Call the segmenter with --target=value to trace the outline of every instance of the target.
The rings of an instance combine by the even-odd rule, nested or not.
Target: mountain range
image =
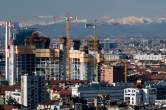
[[[151,18],[147,17],[138,17],[132,16],[120,18],[113,18],[105,16],[98,18],[97,27],[96,25],[97,31],[97,35],[99,38],[115,36],[136,36],[155,37],[166,37],[166,18],[161,18],[155,17]],[[25,25],[28,27],[37,28],[47,36],[52,38],[57,37],[61,35],[65,35],[66,31],[66,25],[64,22],[64,20],[59,21],[49,22],[45,22],[27,23],[28,24],[24,23],[23,27]],[[82,38],[88,35],[92,35],[93,33],[93,27],[85,28],[85,23],[89,23],[87,19],[81,19],[77,22],[71,22],[70,27],[70,36],[74,38]],[[4,32],[5,28],[0,26],[0,39],[4,36]]]
[[[110,24],[102,25],[98,25],[96,26],[97,30],[97,36],[101,38],[105,37],[118,36],[136,36],[153,37],[166,37],[166,22],[162,22],[164,23],[159,23],[141,24],[136,24],[132,25],[126,24],[119,24],[116,26]],[[30,26],[34,28],[39,28],[41,32],[42,32],[46,35],[50,37],[57,37],[61,35],[65,35],[66,31],[66,24],[64,23],[54,23],[56,24],[46,25],[36,25]],[[70,36],[75,38],[80,38],[84,37],[88,35],[92,35],[93,33],[93,29],[92,27],[86,28],[84,23],[71,23],[70,28]]]

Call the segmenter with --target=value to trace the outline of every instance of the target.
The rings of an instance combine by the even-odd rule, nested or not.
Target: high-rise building
[[[21,93],[22,105],[26,106],[29,109],[33,110],[37,108],[38,103],[44,100],[45,100],[46,97],[45,92],[46,94],[45,84],[45,80],[44,76],[41,76],[36,74],[34,75],[26,74],[22,76],[21,77]]]

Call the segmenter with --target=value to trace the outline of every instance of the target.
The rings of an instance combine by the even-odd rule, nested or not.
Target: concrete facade
[[[89,61],[89,55],[84,52],[85,51],[75,50],[70,50],[70,66],[69,64],[70,70],[70,80],[88,80],[88,77],[91,77],[87,74],[90,72],[88,72],[90,68],[88,67]]]
[[[75,87],[72,87],[72,96],[75,96],[88,99],[95,99],[98,95],[99,94],[109,95],[112,102],[114,101],[118,101],[116,100],[123,102],[124,98],[124,89],[130,87],[130,85],[128,84],[121,84],[117,85],[119,84],[113,86],[109,86],[103,83],[91,83],[91,84],[80,86],[76,85]]]
[[[118,82],[123,82],[124,80],[124,67],[122,66],[116,66],[104,65],[104,63],[101,67],[100,81],[108,82],[110,84]]]
[[[26,75],[28,74],[24,75],[21,78],[21,95],[22,105],[26,106],[29,109],[36,109],[39,102],[43,101],[43,99],[44,101],[46,97],[45,93],[46,94],[45,84],[45,80],[44,76],[34,75]]]
[[[139,105],[143,106],[142,105],[154,104],[157,97],[157,89],[153,88],[127,88],[125,89],[124,90],[124,101],[128,104],[134,106],[139,106],[137,105],[141,106]]]
[[[133,56],[134,59],[141,60],[164,60],[162,59],[166,56],[160,54],[156,55],[152,54],[137,54]]]

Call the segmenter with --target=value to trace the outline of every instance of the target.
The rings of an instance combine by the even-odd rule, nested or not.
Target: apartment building
[[[22,105],[26,106],[28,109],[32,109],[33,110],[37,108],[39,102],[44,101],[46,97],[45,81],[45,77],[43,76],[41,76],[37,74],[32,75],[26,74],[22,76],[21,77],[21,97]]]
[[[139,106],[151,104],[154,104],[157,97],[157,89],[155,88],[145,87],[147,88],[128,88],[124,89],[124,101],[128,104],[134,106]]]

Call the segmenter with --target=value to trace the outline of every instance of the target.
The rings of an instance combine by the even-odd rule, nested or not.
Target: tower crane
[[[69,12],[68,14],[67,12],[65,17],[57,16],[35,16],[38,18],[55,18],[53,19],[60,18],[65,18],[66,24],[66,42],[65,55],[66,53],[65,60],[66,65],[65,68],[65,79],[67,80],[71,79],[68,77],[70,76],[69,73],[69,56],[70,42],[70,21],[73,20],[77,21],[77,16],[70,16]]]
[[[95,19],[93,23],[87,24],[85,24],[85,28],[92,27],[93,27],[93,39],[92,37],[93,41],[93,45],[94,55],[93,63],[94,61],[94,74],[95,74],[97,78],[96,77],[96,81],[98,81],[97,68],[97,56],[98,46],[97,41],[97,37],[96,32],[97,34],[96,29],[97,20]],[[106,26],[106,24],[101,23],[103,24],[99,23],[101,24],[99,25]],[[112,24],[113,26],[117,26],[119,24]]]
[[[128,72],[127,69],[127,65],[128,67],[127,63],[135,62],[134,63],[139,62],[139,60],[122,60],[123,63],[124,61],[125,71],[125,82],[126,84],[128,80],[127,79]]]
[[[97,77],[97,78],[96,78],[98,82],[97,67],[97,42],[96,29],[96,18],[94,21],[94,28],[93,26],[94,30],[94,42],[93,43],[94,53],[95,51],[94,56],[94,72]]]
[[[96,60],[97,54],[96,56],[97,52],[97,44],[96,31],[96,21],[97,21],[95,18],[94,23],[89,24],[85,24],[85,28],[88,28],[89,26],[93,26],[93,44],[94,56],[93,60],[94,64],[94,75],[98,76],[97,75],[97,58]],[[96,77],[95,79],[97,81],[98,81]]]
[[[95,81],[98,81],[97,68],[97,46],[98,48],[97,42],[96,29],[96,21],[97,21],[95,18],[94,23],[89,24],[85,24],[85,28],[88,28],[89,26],[93,26],[93,44],[94,56],[93,60],[94,64],[94,71],[95,77],[96,75]]]
[[[95,18],[94,23],[90,23],[90,24],[85,24],[85,28],[87,28],[91,26],[93,27],[93,50],[94,50],[94,59],[93,59],[93,62],[94,62],[94,74],[98,77],[98,74],[97,74],[97,51],[98,51],[98,44],[97,44],[96,25],[97,23],[96,22],[98,21]],[[111,23],[111,25],[115,26],[115,27],[118,26],[118,23]],[[103,23],[102,24],[100,23],[100,25],[102,25],[102,26],[106,26],[107,24]],[[98,81],[98,78],[96,78],[97,80],[96,81]],[[127,66],[126,66],[127,67]],[[127,80],[127,79],[126,79]],[[127,82],[127,81],[126,82]]]
[[[68,77],[70,76],[69,73],[69,56],[70,42],[70,34],[69,36],[70,32],[70,20],[77,20],[77,16],[70,16],[68,12],[66,15],[66,17],[64,17],[66,21],[66,47],[65,51],[66,55],[65,59],[66,63],[66,80],[67,80],[71,79]]]
[[[124,68],[125,66],[124,71],[124,75],[125,77],[124,80],[126,84],[128,80],[127,81],[128,70],[127,72],[127,67],[128,65],[127,64],[132,62],[137,63],[135,62],[139,62],[139,60],[130,60],[126,59],[123,59],[119,60],[111,60],[116,62],[120,62],[124,63]]]

